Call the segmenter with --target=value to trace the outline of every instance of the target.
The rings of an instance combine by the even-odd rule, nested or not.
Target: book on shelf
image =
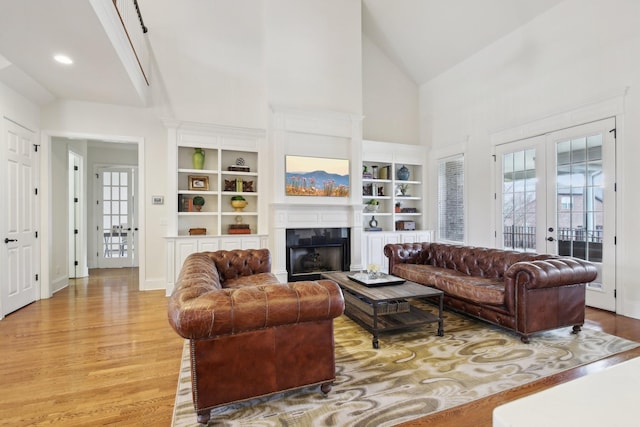
[[[228,234],[251,234],[251,230],[249,228],[241,229],[231,229],[231,227],[228,231]]]
[[[179,212],[193,212],[194,210],[193,203],[193,199],[189,197],[183,196],[179,196],[178,204],[178,208]]]
[[[380,227],[369,227],[364,229],[366,230],[364,231],[382,231],[382,228]]]
[[[229,229],[250,229],[250,225],[248,224],[230,224],[229,227]]]

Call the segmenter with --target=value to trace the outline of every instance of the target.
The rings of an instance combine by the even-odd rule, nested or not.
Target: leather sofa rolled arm
[[[513,264],[505,273],[505,279],[507,282],[513,280],[515,284],[519,275],[524,274],[528,276],[525,285],[527,289],[544,288],[569,285],[580,283],[588,283],[596,279],[597,275],[597,268],[591,263],[572,258],[540,260],[526,262],[518,262]]]
[[[336,318],[343,313],[344,302],[341,290],[335,282],[327,280],[295,282],[285,284],[267,284],[253,287],[218,289],[203,293],[192,288],[179,289],[170,298],[168,310],[169,323],[180,336],[189,339],[204,339],[262,329],[275,326]]]
[[[391,274],[393,270],[393,266],[399,263],[416,264],[424,263],[424,248],[429,243],[406,243],[402,244],[387,244],[384,248],[384,255],[389,259],[389,271]]]

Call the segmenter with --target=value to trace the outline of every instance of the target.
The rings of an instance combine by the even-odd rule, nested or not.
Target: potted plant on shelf
[[[236,195],[231,197],[231,205],[234,209],[234,211],[239,212],[240,212],[245,208],[248,203],[245,198],[241,195]]]
[[[376,199],[371,199],[366,203],[365,207],[365,211],[368,212],[377,212],[377,211],[379,207],[379,201]]]
[[[398,189],[400,193],[398,196],[408,197],[410,195],[406,194],[406,193],[409,187],[409,185],[407,184],[399,184],[398,187]]]
[[[201,196],[196,196],[193,198],[193,202],[194,208],[197,212],[201,211],[202,207],[205,203],[205,199]]]

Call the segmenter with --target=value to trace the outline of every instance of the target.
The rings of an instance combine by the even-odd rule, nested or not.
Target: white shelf
[[[203,175],[218,174],[218,170],[200,169],[190,169],[180,168],[179,170],[178,168],[178,173],[187,173],[197,175]]]
[[[258,214],[257,212],[245,211],[243,212],[222,212],[222,215],[225,216],[257,216]]]
[[[426,222],[424,216],[426,207],[424,197],[426,189],[423,184],[426,158],[424,148],[419,146],[371,141],[363,141],[363,150],[362,167],[363,173],[365,165],[368,173],[374,173],[374,165],[379,177],[382,172],[383,179],[370,177],[362,177],[362,201],[365,206],[369,200],[375,199],[379,201],[379,207],[377,212],[362,212],[362,226],[365,231],[371,218],[375,216],[382,231],[391,233],[403,231],[396,231],[396,221],[402,220],[409,221],[414,221],[417,230],[424,229]],[[404,166],[409,170],[409,179],[405,180],[398,179],[398,171]],[[399,204],[401,208],[410,208],[415,209],[416,213],[400,212],[395,212],[396,204]],[[408,196],[401,196],[399,186],[406,186]],[[372,230],[371,234],[380,233]],[[385,195],[377,195],[381,193]]]
[[[219,214],[216,212],[208,212],[202,211],[200,212],[178,212],[178,216],[216,216]]]
[[[252,176],[257,177],[259,173],[255,172],[251,172],[233,171],[222,171],[221,174],[224,175],[244,176]]]
[[[218,191],[209,191],[189,190],[178,190],[178,194],[187,195],[219,195]]]
[[[175,212],[170,221],[168,235],[173,236],[187,235],[190,228],[206,228],[207,232],[206,236],[227,236],[228,226],[235,223],[234,218],[240,216],[251,228],[252,236],[266,231],[266,203],[258,193],[262,187],[265,191],[270,187],[262,172],[262,152],[265,141],[264,132],[228,127],[212,126],[208,128],[183,126],[175,132],[170,132],[170,140],[172,140],[170,161],[174,162],[170,172],[172,176],[169,187],[176,196],[171,206]],[[206,200],[202,212],[184,212],[179,204],[186,203],[195,196],[202,196]],[[202,176],[208,178],[208,190],[189,189],[188,176]],[[235,212],[230,205],[230,199],[240,194],[250,202],[244,212]],[[204,164],[202,169],[194,169],[193,164],[194,148],[201,148],[204,154]],[[236,180],[243,180],[245,189],[253,188],[253,191],[225,191],[232,179],[235,189]],[[249,171],[232,171],[227,168],[235,165],[247,167]],[[234,238],[244,238],[244,235],[233,235]],[[252,186],[247,186],[250,181]]]

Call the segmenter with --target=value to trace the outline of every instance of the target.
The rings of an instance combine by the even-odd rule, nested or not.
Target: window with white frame
[[[438,239],[440,240],[464,243],[464,230],[465,226],[464,209],[464,155],[458,155],[438,160]]]

